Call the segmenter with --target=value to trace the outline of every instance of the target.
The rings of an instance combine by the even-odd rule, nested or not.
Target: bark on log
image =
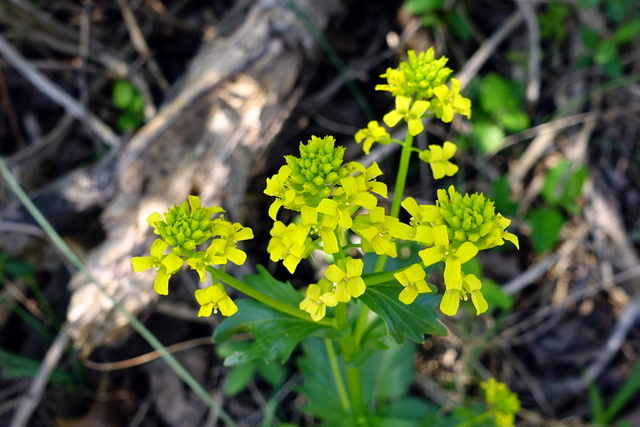
[[[146,255],[154,236],[145,220],[154,211],[164,212],[168,207],[184,200],[188,194],[199,194],[204,205],[216,204],[224,206],[232,220],[238,220],[250,171],[255,160],[266,150],[303,92],[299,82],[300,71],[313,66],[318,53],[313,36],[286,1],[258,1],[249,11],[243,23],[228,37],[215,39],[201,49],[172,98],[148,124],[137,133],[119,156],[116,163],[117,192],[105,209],[102,219],[108,237],[89,257],[87,266],[112,297],[133,314],[138,314],[158,298],[153,289],[153,274],[133,274],[130,263],[131,256]],[[78,273],[70,282],[73,293],[68,311],[69,333],[74,343],[85,355],[98,346],[107,344],[129,328],[126,318],[113,308],[113,303],[82,275]],[[342,3],[337,0],[296,0],[296,4],[321,30],[339,11]]]

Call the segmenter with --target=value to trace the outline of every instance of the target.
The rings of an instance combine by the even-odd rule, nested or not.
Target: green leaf
[[[6,272],[10,274],[15,277],[24,278],[33,278],[35,275],[35,271],[32,265],[28,261],[20,259],[9,261],[6,265]]]
[[[524,111],[516,109],[510,110],[504,110],[495,116],[496,118],[501,125],[509,132],[519,132],[528,129],[530,126],[530,118]]]
[[[303,356],[297,359],[299,369],[304,380],[303,384],[299,388],[300,392],[307,398],[304,411],[330,422],[335,426],[346,425],[351,417],[343,408],[341,403],[333,376],[326,374],[330,365],[326,352],[325,346],[322,340],[313,338],[302,341]]]
[[[563,159],[550,169],[545,177],[541,191],[542,196],[547,203],[554,205],[561,205],[569,211],[576,214],[580,209],[575,203],[582,193],[582,188],[584,183],[588,177],[588,169],[583,165],[572,171],[572,165],[568,160]]]
[[[20,378],[32,378],[38,371],[42,362],[11,353],[0,349],[0,365],[2,368],[2,379],[6,380]],[[69,373],[59,368],[55,368],[49,378],[50,385],[69,385],[74,384],[74,380]]]
[[[234,352],[224,360],[225,366],[235,366],[257,358],[261,358],[268,362],[276,361],[280,363],[286,362],[297,344],[304,338],[313,334],[321,334],[327,336],[336,335],[336,330],[313,322],[310,317],[308,321],[303,319],[291,316],[252,299],[241,299],[236,301],[238,312],[232,316],[225,319],[216,329],[213,336],[213,342],[223,342],[228,340],[238,333],[251,333],[255,339],[247,349]]]
[[[414,377],[414,372],[412,363],[416,348],[414,343],[406,342],[401,345],[389,343],[388,348],[380,353],[381,357],[375,367],[375,371],[371,377],[375,378],[378,402],[379,406],[387,401],[395,400],[407,394]]]
[[[638,389],[640,389],[640,363],[637,362],[632,372],[625,381],[609,404],[603,416],[604,418],[602,422],[605,424],[610,424],[616,416],[633,397],[637,395]]]
[[[612,39],[618,43],[624,43],[630,41],[635,38],[640,34],[640,19],[635,19],[631,21],[624,24],[617,28],[613,35]]]
[[[129,107],[132,103],[137,92],[136,90],[130,82],[123,80],[116,80],[113,85],[112,96],[113,103],[119,108],[123,110]]]
[[[598,43],[595,49],[594,56],[594,61],[598,64],[606,64],[614,61],[619,58],[619,53],[618,46],[613,39],[608,39]]]
[[[478,121],[473,124],[473,130],[472,132],[477,142],[479,150],[484,154],[489,154],[495,152],[502,146],[505,136],[503,128],[497,124],[487,121]]]
[[[435,10],[442,9],[444,4],[444,0],[406,0],[403,5],[406,10],[412,14],[416,15],[420,15],[432,12]]]
[[[618,23],[625,17],[626,10],[626,6],[624,2],[620,0],[607,0],[604,5],[607,17],[612,21]]]
[[[400,345],[407,338],[418,343],[424,342],[424,334],[443,336],[447,333],[446,329],[438,320],[435,314],[435,308],[440,298],[433,294],[421,294],[413,304],[405,305],[397,299],[402,287],[397,281],[373,285],[368,285],[366,292],[358,298],[373,311],[382,317],[386,325],[388,332],[393,340]]]
[[[518,207],[518,202],[512,199],[509,195],[509,183],[508,179],[505,175],[501,175],[492,183],[492,188],[493,202],[494,200],[496,211],[507,217],[512,216],[516,214]]]
[[[505,110],[518,109],[519,97],[510,83],[499,75],[495,73],[489,73],[482,81],[480,88],[480,104],[482,109],[489,114],[496,113]]]
[[[299,292],[295,290],[289,282],[281,282],[274,278],[262,265],[257,265],[258,274],[252,275],[247,275],[243,277],[243,281],[252,288],[259,291],[264,294],[287,304],[297,308],[303,297]]]
[[[600,38],[596,30],[591,27],[586,26],[582,26],[580,29],[582,39],[585,45],[594,50]]]
[[[225,396],[230,397],[234,396],[244,390],[249,382],[254,376],[256,372],[258,361],[254,360],[247,363],[232,367],[225,377],[223,389]]]
[[[551,168],[547,173],[545,177],[541,191],[541,194],[547,203],[556,205],[562,203],[564,194],[564,189],[571,173],[571,164],[567,159],[563,159]]]
[[[269,384],[274,387],[280,386],[284,381],[287,374],[287,370],[285,366],[275,363],[266,363],[261,360],[258,363],[258,372],[260,376]]]
[[[560,231],[565,221],[564,217],[558,209],[552,208],[538,208],[532,210],[528,213],[526,218],[531,226],[531,238],[535,251],[540,254],[544,253],[552,249],[558,240]]]

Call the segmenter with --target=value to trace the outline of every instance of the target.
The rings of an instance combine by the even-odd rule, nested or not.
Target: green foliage
[[[597,425],[611,425],[614,419],[631,399],[635,397],[640,387],[640,363],[637,362],[633,370],[618,390],[605,409],[604,397],[595,384],[588,384],[588,390],[591,402],[592,418],[593,423]],[[623,421],[618,424],[619,426],[628,425],[626,421]]]
[[[550,205],[554,205],[562,207],[571,213],[578,213],[581,209],[577,202],[582,192],[582,188],[584,183],[588,177],[588,169],[583,165],[574,170],[571,163],[568,159],[563,159],[547,172],[541,192],[544,200]]]
[[[409,395],[409,388],[413,380],[412,360],[415,349],[411,344],[400,345],[387,342],[385,351],[376,351],[361,369],[364,405],[368,412],[356,419],[346,410],[339,399],[336,384],[331,376],[323,375],[320,367],[329,365],[322,340],[311,338],[302,342],[303,356],[298,359],[298,367],[304,379],[300,391],[308,398],[304,410],[324,421],[323,425],[338,426],[368,425],[373,426],[399,426],[416,427],[424,425],[424,418],[431,412],[435,412],[435,408]],[[343,357],[339,357],[339,369],[344,371],[348,368]]]
[[[0,252],[0,281],[3,281],[6,276],[17,278],[24,278],[22,279],[34,278],[35,272],[34,268],[28,261],[21,259],[12,259],[5,252]]]
[[[545,205],[541,207],[532,209],[527,213],[526,218],[531,227],[531,237],[534,248],[538,253],[545,253],[552,249],[558,241],[560,231],[566,221],[565,212],[576,214],[582,210],[578,202],[584,183],[588,177],[588,170],[584,165],[573,168],[571,162],[564,158],[548,171],[544,180],[541,192]]]
[[[535,251],[541,254],[548,252],[554,247],[558,240],[560,231],[565,221],[565,219],[560,210],[554,207],[543,207],[539,208],[535,208],[529,211],[526,218],[531,227],[531,238]]]
[[[0,366],[2,366],[2,378],[6,380],[18,378],[32,378],[37,372],[41,364],[40,361],[31,359],[2,350],[0,350]],[[69,385],[73,384],[74,380],[70,374],[60,368],[55,368],[52,372],[49,381],[54,385]]]
[[[605,38],[593,28],[584,26],[580,29],[583,42],[589,50],[589,55],[584,57],[580,62],[584,67],[593,64],[601,65],[609,78],[619,78],[623,73],[623,65],[620,59],[628,43],[640,35],[640,6],[636,0],[609,0],[605,1],[595,0],[582,0],[580,3],[583,8],[590,9],[598,9],[608,20],[607,24],[612,30],[611,36]]]
[[[226,357],[223,363],[227,366],[235,366],[260,358],[267,362],[275,362],[282,363],[286,362],[298,343],[307,336],[314,334],[321,334],[327,336],[337,336],[334,329],[311,320],[292,316],[253,299],[242,299],[237,301],[239,309],[237,313],[225,319],[216,329],[213,336],[214,343],[227,341],[238,333],[249,332],[254,336],[255,340],[245,348],[239,348]],[[259,274],[244,277],[244,282],[252,288],[280,301],[284,304],[297,308],[303,297],[289,284],[277,281],[263,268],[259,266]]]
[[[115,80],[112,91],[112,100],[115,106],[121,110],[121,114],[117,122],[117,126],[120,131],[125,131],[138,128],[144,122],[144,101],[141,95],[131,83],[125,80]]]
[[[520,107],[524,101],[524,90],[521,83],[508,81],[496,73],[489,73],[473,88],[480,108],[474,110],[472,135],[480,152],[487,155],[496,151],[501,147],[507,132],[514,133],[527,129],[530,125],[530,118]]]
[[[568,27],[566,24],[570,11],[569,5],[564,3],[545,3],[545,10],[537,16],[541,27],[541,36],[543,39],[550,38],[557,42],[562,42],[566,38]]]
[[[437,319],[435,312],[439,297],[433,294],[421,294],[412,305],[406,305],[398,300],[398,285],[396,280],[369,286],[366,293],[361,295],[359,299],[384,320],[389,334],[396,343],[400,344],[407,338],[415,342],[420,343],[424,341],[424,334],[429,334],[441,336],[446,335],[446,330]]]
[[[253,359],[246,363],[233,366],[225,377],[223,388],[224,394],[229,397],[234,396],[243,390],[252,379],[257,376],[264,380],[273,387],[278,387],[283,383],[287,373],[287,370],[284,365],[277,363],[266,363],[264,359]],[[252,345],[251,341],[242,341],[223,344],[216,347],[217,354],[222,358],[226,358],[237,352],[242,352],[247,350]]]
[[[457,9],[449,10],[445,10],[445,0],[405,0],[403,7],[410,13],[420,17],[422,26],[428,28],[434,28],[445,25],[459,38],[464,41],[469,40],[472,36],[471,28],[464,15],[459,13]]]

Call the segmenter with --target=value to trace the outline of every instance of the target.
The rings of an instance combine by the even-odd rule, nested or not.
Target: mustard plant
[[[458,147],[450,141],[421,150],[413,146],[414,137],[425,131],[424,120],[429,116],[449,124],[456,116],[471,117],[471,101],[460,94],[461,83],[451,76],[446,57],[437,58],[433,49],[419,53],[408,51],[408,60],[382,74],[386,82],[375,87],[394,96],[396,107],[383,116],[382,123],[373,120],[353,136],[367,155],[375,144],[400,144],[401,151],[392,200],[388,200],[388,186],[380,180],[383,172],[375,162],[369,166],[344,160],[345,147],[337,146],[333,136],[313,137],[299,145],[299,156],[287,155],[277,173],[267,180],[264,193],[274,198],[267,213],[273,221],[267,251],[272,262],[281,262],[292,275],[313,252],[322,252],[332,261],[316,282],[299,291],[273,277],[258,265],[258,273],[239,280],[225,272],[226,263],[242,264],[248,259],[238,244],[254,237],[250,228],[225,220],[222,207],[201,207],[199,198],[191,195],[186,202],[169,209],[163,216],[155,212],[147,220],[159,237],[151,247],[150,256],[132,258],[134,271],[157,268],[156,291],[165,296],[169,291],[169,278],[187,264],[204,283],[208,272],[213,284],[195,292],[200,317],[219,312],[227,318],[215,329],[213,341],[223,342],[240,332],[249,332],[254,339],[225,359],[225,364],[232,367],[261,357],[266,361],[285,361],[302,340],[304,353],[324,347],[324,362],[313,367],[323,373],[311,372],[308,360],[300,365],[307,382],[303,390],[309,399],[327,399],[323,403],[311,402],[307,410],[333,425],[372,425],[382,420],[389,395],[371,393],[362,372],[386,359],[376,357],[380,350],[410,340],[423,343],[425,334],[444,335],[447,331],[437,319],[436,304],[445,316],[457,315],[461,302],[470,299],[478,316],[488,309],[479,277],[463,273],[462,266],[482,251],[510,242],[518,248],[518,238],[506,230],[511,221],[496,212],[493,202],[480,193],[460,194],[454,186],[438,190],[435,204],[421,204],[413,198],[403,196],[412,154],[430,165],[434,180],[453,176],[460,170],[453,160]],[[418,259],[390,272],[386,267],[388,258],[399,258],[398,245],[408,243],[418,247]],[[429,285],[427,267],[443,263],[445,290],[438,304],[434,285]],[[401,124],[408,128],[404,141],[393,138],[389,129]],[[494,397],[503,392],[491,382],[485,388],[496,408],[502,408]],[[226,287],[232,287],[251,298],[232,301]],[[298,219],[287,224],[278,218],[287,209]],[[407,211],[409,221],[401,221],[400,209]],[[504,416],[499,425],[509,425],[511,418]],[[495,409],[494,414],[506,413],[507,409]],[[511,404],[509,415],[518,411]],[[314,391],[314,386],[331,388]]]

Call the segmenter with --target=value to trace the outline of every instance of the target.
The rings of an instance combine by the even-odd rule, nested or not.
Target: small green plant
[[[530,125],[530,119],[526,112],[520,108],[524,103],[524,91],[522,83],[509,81],[495,73],[490,73],[472,85],[472,93],[478,98],[480,108],[476,110],[477,114],[474,117],[471,139],[478,150],[484,154],[491,154],[500,149],[507,133],[515,133],[527,129]]]
[[[113,85],[112,94],[112,100],[114,104],[121,112],[117,122],[118,129],[123,132],[129,130],[137,129],[144,121],[144,101],[141,95],[129,81],[123,80],[116,80]]]
[[[382,74],[386,82],[375,87],[395,96],[395,108],[382,117],[387,128],[403,123],[408,129],[404,141],[393,139],[384,125],[374,120],[354,135],[367,154],[374,144],[398,143],[402,148],[393,197],[388,211],[380,202],[388,197],[387,185],[379,180],[383,170],[375,163],[369,166],[343,160],[345,148],[336,146],[333,136],[313,137],[299,146],[299,155],[288,155],[277,173],[267,180],[265,194],[274,197],[267,214],[274,221],[267,249],[272,262],[281,262],[291,274],[316,250],[332,260],[319,279],[301,291],[274,278],[260,265],[256,273],[239,280],[224,271],[227,263],[243,264],[248,257],[237,245],[254,237],[250,228],[225,220],[222,207],[202,207],[199,197],[190,195],[186,201],[169,209],[164,215],[155,212],[147,219],[158,237],[152,245],[149,256],[132,258],[133,270],[156,269],[155,291],[164,296],[169,292],[169,278],[187,264],[204,283],[210,275],[213,285],[195,291],[195,299],[200,306],[198,316],[208,316],[217,311],[227,318],[214,330],[213,341],[224,344],[238,334],[250,334],[254,339],[226,348],[224,364],[233,368],[233,378],[226,391],[234,392],[266,363],[285,363],[300,344],[304,355],[298,362],[304,381],[301,390],[308,400],[306,410],[331,425],[357,426],[380,425],[416,425],[424,413],[408,414],[400,409],[414,404],[408,395],[413,347],[404,345],[406,341],[423,342],[425,334],[441,335],[447,332],[437,319],[436,306],[446,316],[453,316],[467,300],[477,316],[489,309],[480,278],[462,268],[481,251],[503,245],[507,240],[518,247],[518,238],[506,230],[511,221],[497,213],[493,202],[480,193],[460,194],[453,185],[438,190],[435,205],[425,205],[403,195],[412,155],[429,164],[435,180],[456,175],[458,168],[453,162],[457,147],[450,141],[421,150],[413,146],[414,137],[424,131],[423,119],[430,116],[449,124],[456,115],[471,116],[471,101],[460,94],[461,84],[451,76],[446,57],[436,58],[433,49],[420,53],[408,51],[408,60]],[[494,418],[499,425],[513,425],[515,404],[506,409],[492,396],[503,395],[505,390],[493,384],[486,390],[490,408],[477,422]],[[441,298],[436,295],[425,270],[433,266],[443,267],[444,291]],[[405,257],[399,264],[387,263],[388,259],[400,260],[398,248],[415,247],[416,257]],[[277,219],[285,209],[291,211],[299,220],[287,223]],[[229,286],[249,297],[233,301],[227,291]],[[400,221],[401,207],[408,213],[409,222]],[[510,412],[512,418],[498,416]]]
[[[587,66],[595,63],[602,66],[608,77],[613,78],[620,77],[623,73],[623,65],[621,61],[621,53],[629,43],[640,35],[640,8],[636,0],[582,0],[580,4],[582,8],[591,9],[600,8],[613,29],[610,37],[604,37],[593,28],[585,25],[581,27],[581,34],[583,42],[589,50],[589,54],[580,61],[582,66]]]
[[[634,369],[617,391],[605,407],[604,399],[600,390],[595,384],[588,384],[588,389],[591,402],[592,422],[596,425],[611,425],[615,417],[621,412],[631,399],[635,397],[640,389],[640,363],[636,362]],[[619,427],[630,427],[631,423],[625,420],[623,420],[616,424]]]
[[[567,219],[567,214],[577,214],[582,210],[579,201],[584,183],[588,177],[588,169],[583,165],[576,167],[566,159],[562,159],[547,172],[541,191],[541,195],[544,202],[543,205],[532,209],[527,213],[526,218],[531,227],[531,238],[535,251],[541,254],[553,249],[558,240],[561,229]]]

